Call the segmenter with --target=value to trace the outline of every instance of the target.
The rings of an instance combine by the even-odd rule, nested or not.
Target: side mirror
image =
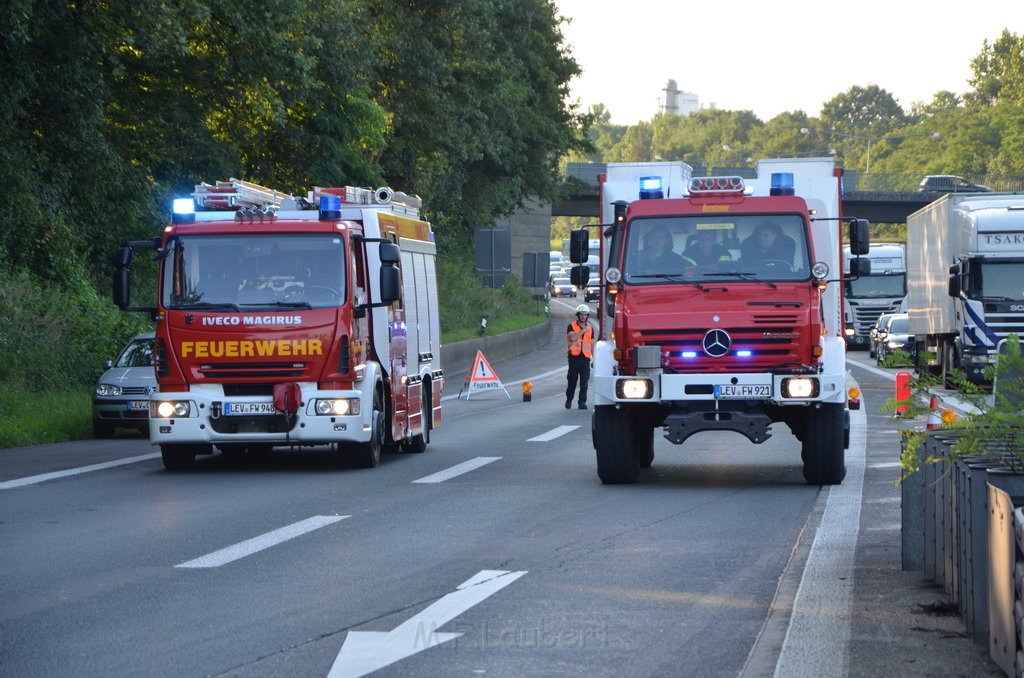
[[[949,267],[950,276],[947,289],[948,296],[953,297],[959,297],[962,291],[961,268],[959,264],[955,264]]]
[[[121,248],[114,253],[113,262],[115,269],[113,275],[113,302],[120,310],[126,310],[130,305],[131,290],[130,277],[130,268],[132,257],[132,248],[127,246]]]
[[[382,266],[379,279],[380,285],[380,302],[385,305],[392,303],[400,298],[400,276],[398,268],[394,266]],[[397,246],[394,247],[397,251]]]
[[[570,282],[578,288],[582,288],[586,286],[589,280],[589,276],[590,270],[588,265],[579,265],[573,267],[570,271]]]
[[[850,260],[850,277],[855,278],[862,276],[869,276],[871,273],[871,259],[860,257],[855,257]]]
[[[381,242],[379,248],[379,256],[381,263],[385,265],[390,264],[398,264],[401,259],[401,254],[399,246],[397,244],[390,242]]]
[[[585,229],[578,229],[570,231],[570,262],[574,264],[585,264],[589,258],[589,232]]]
[[[850,219],[849,224],[848,242],[849,240],[851,254],[855,256],[868,254],[870,245],[870,237],[869,233],[870,221],[863,219]]]

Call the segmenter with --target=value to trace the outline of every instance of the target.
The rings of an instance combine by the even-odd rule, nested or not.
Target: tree
[[[994,106],[1004,102],[1024,107],[1024,35],[1018,36],[1004,29],[1000,37],[992,44],[985,40],[980,53],[971,61],[972,78],[968,81],[973,89],[964,96],[968,106]]]

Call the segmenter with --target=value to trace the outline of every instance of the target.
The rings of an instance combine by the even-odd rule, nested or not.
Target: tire
[[[636,482],[639,472],[639,465],[633,449],[634,433],[628,413],[610,405],[603,405],[594,407],[593,424],[593,433],[597,464],[598,476],[603,484],[631,484]]]
[[[364,443],[358,443],[351,448],[351,457],[353,466],[357,468],[374,468],[379,464],[384,438],[384,424],[385,418],[380,405],[380,397],[375,394],[371,419],[371,433],[370,440]]]
[[[404,452],[409,453],[423,453],[426,449],[429,443],[432,408],[432,404],[429,389],[424,389],[421,401],[421,412],[422,432],[403,442],[401,447]]]
[[[195,447],[190,445],[171,445],[161,445],[161,453],[163,464],[166,470],[171,471],[182,471],[189,470],[193,466],[196,454]]]
[[[940,367],[943,386],[949,388],[954,388],[952,380],[950,376],[955,367],[955,346],[951,343],[943,343],[942,348],[942,354]]]
[[[633,436],[634,454],[637,463],[640,468],[650,468],[653,463],[654,457],[654,427],[645,425],[645,424],[635,419],[632,426]]]
[[[101,439],[105,439],[114,437],[115,430],[115,426],[94,418],[92,421],[92,429],[94,438]]]
[[[803,466],[803,474],[807,483],[813,485],[839,485],[846,476],[844,443],[845,431],[845,409],[843,404],[828,403],[808,410],[806,428],[802,450]]]

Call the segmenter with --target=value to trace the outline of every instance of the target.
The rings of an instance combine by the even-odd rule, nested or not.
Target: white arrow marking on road
[[[435,630],[442,626],[527,573],[523,571],[516,572],[484,570],[460,585],[457,590],[446,595],[389,632],[369,632],[349,631],[327,678],[337,678],[366,675],[419,652],[459,637],[463,633],[440,633]]]
[[[414,483],[439,483],[489,464],[502,458],[500,457],[477,457],[434,474],[412,481]]]
[[[220,566],[274,546],[288,540],[350,517],[351,516],[315,516],[261,535],[175,566],[177,568],[211,568]]]
[[[535,437],[528,439],[527,442],[546,442],[562,436],[580,428],[578,425],[563,425]]]

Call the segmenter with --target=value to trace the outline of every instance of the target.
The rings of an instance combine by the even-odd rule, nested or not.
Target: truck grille
[[[733,326],[718,326],[731,336],[732,348],[728,356],[714,359],[703,351],[702,342],[705,334],[712,327],[671,330],[648,330],[640,333],[643,345],[660,345],[663,354],[668,353],[666,369],[678,373],[701,372],[720,372],[753,369],[794,368],[811,360],[801,349],[807,330],[799,324],[800,318],[799,314],[759,314],[753,316],[749,324]],[[751,351],[750,357],[738,358],[734,353],[739,350]],[[694,353],[696,357],[683,357],[689,353]]]
[[[296,378],[302,376],[306,368],[306,363],[243,363],[211,364],[200,364],[198,369],[201,376],[210,379],[233,378],[258,378],[276,380],[283,378]]]
[[[272,416],[224,416],[214,419],[210,418],[210,427],[216,432],[222,434],[261,433],[281,433],[291,430],[296,425],[298,418],[292,416],[290,426],[287,419],[282,415]]]

